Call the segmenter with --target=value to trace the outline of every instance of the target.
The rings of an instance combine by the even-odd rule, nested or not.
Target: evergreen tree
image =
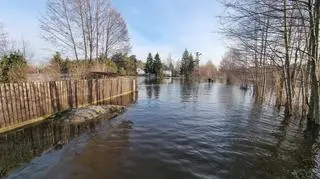
[[[155,59],[153,65],[153,70],[157,77],[161,76],[162,74],[162,63],[159,55],[158,52],[155,56]]]
[[[145,67],[145,72],[148,74],[154,73],[153,66],[154,61],[151,53],[149,53],[147,59],[147,61]]]
[[[192,54],[188,52],[187,48],[183,53],[182,58],[180,70],[180,74],[187,78],[189,78],[192,74],[194,70],[195,64],[194,65],[194,60]]]
[[[175,70],[174,67],[174,66],[172,62],[171,61],[168,67],[171,72],[173,72]]]
[[[0,61],[0,81],[3,82],[18,82],[25,81],[27,76],[27,71],[28,67],[27,62],[25,58],[22,53],[18,52],[14,52],[7,55],[3,56]]]

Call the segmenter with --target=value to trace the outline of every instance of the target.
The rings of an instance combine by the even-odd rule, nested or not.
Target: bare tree
[[[42,31],[42,37],[46,40],[50,42],[54,45],[68,51],[72,50],[75,56],[76,60],[79,60],[78,48],[78,44],[75,38],[76,38],[78,29],[77,25],[74,20],[74,8],[72,5],[72,0],[47,0],[47,11],[46,15],[40,18],[40,27]]]
[[[319,113],[319,86],[318,82],[319,76],[319,62],[318,58],[319,38],[320,0],[302,0],[292,1],[282,0],[278,1],[270,0],[226,0],[221,2],[226,7],[227,11],[226,15],[222,17],[223,21],[223,28],[222,33],[233,41],[231,46],[240,49],[241,54],[247,58],[244,59],[248,65],[242,69],[251,75],[250,79],[255,89],[255,95],[259,96],[257,99],[263,98],[268,81],[271,77],[272,84],[277,87],[277,106],[285,106],[285,113],[290,116],[295,112],[294,108],[301,109],[301,115],[308,114],[309,121],[316,124],[320,124]],[[234,58],[233,63],[241,63],[244,61]],[[223,63],[230,61],[225,61],[221,64],[225,66]]]
[[[106,23],[104,31],[105,39],[105,56],[107,57],[111,54],[118,53],[120,52],[125,53],[129,51],[130,49],[130,45],[129,40],[130,42],[127,26],[125,21],[122,17],[120,13],[118,12],[113,8],[110,8],[108,12],[106,20]]]
[[[110,54],[116,53],[125,49],[130,49],[128,32],[126,23],[119,12],[111,6],[111,2],[107,0],[48,0],[47,7],[47,14],[41,17],[40,20],[43,38],[48,41],[68,51],[72,51],[76,59],[83,58],[92,61],[93,59],[97,59],[102,55],[108,56]]]
[[[0,22],[0,55],[3,55],[6,51],[7,53],[8,47],[8,43],[9,43],[8,39],[8,35],[5,31],[4,33],[4,28],[2,24]]]

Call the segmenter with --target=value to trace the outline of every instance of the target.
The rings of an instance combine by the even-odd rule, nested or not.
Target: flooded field
[[[125,113],[112,120],[103,120],[103,117],[84,124],[63,126],[56,122],[49,121],[0,136],[0,167],[3,175],[9,174],[7,178],[129,178],[151,178],[155,179],[172,178],[276,178],[292,178],[302,176],[316,177],[318,156],[314,138],[307,137],[298,121],[293,119],[286,119],[271,106],[254,104],[250,92],[241,91],[238,86],[229,86],[221,84],[193,83],[185,83],[178,80],[169,80],[159,84],[149,82],[140,84],[139,91],[137,99],[129,98],[127,104],[131,104]]]

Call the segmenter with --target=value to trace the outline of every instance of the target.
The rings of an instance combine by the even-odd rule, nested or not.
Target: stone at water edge
[[[90,106],[78,108],[73,109],[67,112],[61,117],[57,120],[61,120],[66,122],[77,123],[81,123],[90,120],[94,119],[102,115],[108,114],[107,115],[112,117],[118,115],[123,112],[125,108],[124,106],[112,105],[93,105],[91,106]]]

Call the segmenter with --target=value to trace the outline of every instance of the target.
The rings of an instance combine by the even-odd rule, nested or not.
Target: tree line
[[[283,0],[276,1],[272,0],[227,0],[221,2],[225,7],[227,12],[221,17],[222,23],[222,33],[231,40],[230,44],[231,48],[226,54],[221,64],[221,70],[225,71],[229,76],[237,76],[242,75],[242,80],[253,84],[255,97],[256,101],[263,102],[267,89],[270,84],[275,87],[276,97],[276,106],[279,108],[283,106],[286,115],[290,116],[297,113],[300,116],[309,118],[308,122],[314,126],[320,125],[319,104],[319,62],[318,58],[319,54],[319,32],[320,10],[320,0],[297,0],[293,1]]]
[[[200,65],[199,62],[199,58],[196,54],[196,57],[193,56],[186,48],[182,55],[181,60],[176,61],[176,62],[175,66],[172,59],[170,54],[167,59],[167,63],[164,63],[161,61],[159,53],[156,53],[154,59],[151,53],[149,53],[144,67],[144,71],[148,74],[153,74],[157,77],[159,77],[163,76],[163,70],[169,71],[172,72],[172,76],[178,76],[186,78],[184,79],[204,78],[208,78],[212,79],[215,78],[218,73],[218,71],[214,64],[209,60],[205,65]]]
[[[134,55],[130,56],[128,54],[131,49],[130,40],[126,22],[122,16],[113,6],[111,0],[47,0],[46,12],[39,17],[41,33],[41,37],[55,47],[57,52],[51,59],[48,65],[39,69],[42,72],[49,73],[58,76],[63,73],[70,72],[75,73],[81,76],[85,76],[90,70],[93,71],[105,70],[123,75],[135,75],[137,59]],[[27,54],[28,48],[28,43],[24,41],[18,43],[20,44],[15,46],[14,42],[9,40],[9,34],[5,32],[3,27],[0,23],[0,81],[4,82],[25,81],[28,71],[27,59],[33,55]],[[61,54],[71,58],[62,59]]]

